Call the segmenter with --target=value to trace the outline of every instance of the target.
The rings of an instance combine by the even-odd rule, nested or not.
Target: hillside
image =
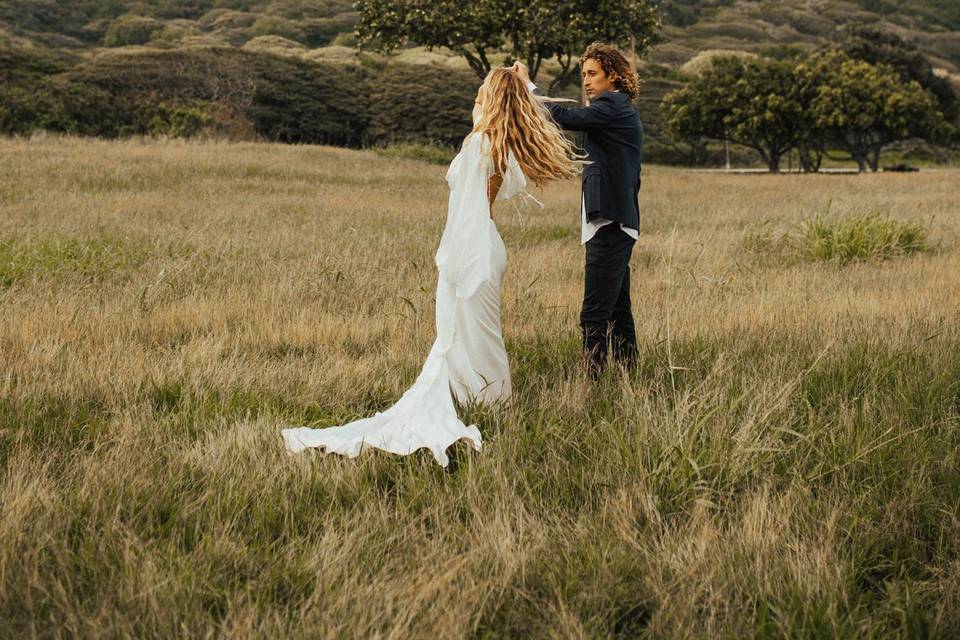
[[[349,65],[358,62],[352,30],[357,18],[353,0],[82,0],[64,4],[49,0],[0,0],[0,44],[50,48],[86,57],[103,47],[145,46],[164,48],[227,46]],[[828,46],[842,36],[842,27],[852,23],[872,23],[899,35],[915,45],[943,75],[951,77],[960,87],[960,3],[948,0],[746,0],[650,0],[659,6],[666,41],[646,55],[644,77],[669,82],[677,79],[673,74],[701,52],[715,50],[748,51],[776,58]],[[466,64],[449,52],[413,48],[396,55],[395,61],[466,69]],[[553,67],[548,62],[542,72],[549,77]]]
[[[174,42],[241,45],[259,35],[278,35],[290,38],[310,47],[326,45],[339,33],[350,30],[355,19],[352,0],[261,0],[80,0],[64,3],[48,0],[0,0],[0,27],[10,35],[48,47],[84,48],[106,45],[139,44],[143,42],[123,42],[123,38],[167,44]]]
[[[665,94],[679,86],[684,74],[692,71],[709,53],[717,51],[743,51],[776,58],[791,57],[842,43],[847,25],[867,23],[895,34],[916,47],[930,62],[937,74],[950,80],[955,90],[960,91],[960,3],[953,0],[907,0],[895,3],[881,0],[663,0],[661,7],[666,41],[651,51],[640,71],[645,81],[640,109],[655,144],[648,149],[662,158],[668,151],[659,132],[659,104]],[[709,161],[715,165],[720,159],[719,149],[715,147]],[[923,161],[926,151],[913,158],[912,162]],[[685,157],[678,161],[693,161],[693,157]],[[742,160],[749,162],[749,154]]]
[[[960,4],[951,0],[909,0],[895,4],[884,0],[739,0],[695,1],[665,0],[663,10],[667,42],[657,47],[650,57],[650,61],[677,67],[688,61],[700,51],[711,49],[736,49],[776,56],[819,47],[834,41],[840,36],[839,29],[850,23],[875,23],[913,43],[938,67],[955,74],[960,70]],[[678,13],[675,7],[690,7],[688,12]]]
[[[219,58],[230,53],[245,53],[247,61],[270,53],[294,63],[322,63],[360,77],[369,69],[379,73],[387,66],[427,65],[434,68],[431,76],[440,78],[441,88],[431,86],[431,91],[448,91],[443,75],[455,69],[458,86],[472,87],[476,82],[465,61],[448,51],[410,47],[387,59],[371,53],[358,54],[353,29],[358,17],[352,0],[79,0],[65,4],[51,0],[0,0],[0,80],[15,79],[21,74],[50,76],[83,66],[122,66],[118,53],[151,56],[162,69],[162,55],[190,51],[195,57],[217,48]],[[929,60],[938,73],[960,90],[960,2],[950,0],[650,0],[658,5],[665,41],[655,47],[639,62],[643,86],[639,107],[654,146],[648,148],[658,162],[691,161],[673,152],[659,134],[659,105],[664,95],[682,84],[703,54],[718,51],[744,51],[777,58],[795,56],[839,43],[848,24],[870,23],[903,37]],[[540,80],[549,80],[559,67],[550,60],[542,66]],[[31,51],[27,70],[10,62],[19,59],[16,52]],[[283,125],[285,135],[268,138],[278,140],[298,138]],[[306,64],[295,71],[305,78],[313,75]],[[463,95],[451,101],[452,109],[472,96]],[[396,95],[404,86],[396,82],[387,95]],[[562,90],[571,97],[579,94],[575,86]],[[430,134],[431,141],[458,136]],[[495,63],[508,59],[506,54],[492,57]],[[247,117],[238,129],[250,128]],[[261,66],[277,66],[274,62],[257,62]],[[323,140],[332,142],[335,137],[324,133]],[[752,163],[752,154],[745,154],[743,161]],[[387,114],[380,120],[387,123],[393,115]],[[313,89],[305,89],[303,95],[311,97]],[[367,134],[353,135],[357,142]],[[403,71],[404,78],[417,75]],[[111,90],[103,81],[99,88]],[[152,121],[153,114],[140,119]]]
[[[0,41],[55,48],[76,49],[143,44],[161,46],[226,45],[241,47],[262,36],[284,37],[294,47],[306,51],[353,44],[350,33],[357,17],[351,0],[82,0],[63,4],[52,0],[0,0]],[[662,0],[658,2],[667,41],[654,49],[648,61],[677,68],[705,49],[734,49],[776,55],[819,47],[837,38],[840,26],[856,22],[877,23],[913,42],[938,67],[955,74],[960,72],[960,3],[950,0],[785,0]],[[331,51],[323,53],[343,56],[343,51]],[[435,62],[440,56],[426,56],[427,60]]]

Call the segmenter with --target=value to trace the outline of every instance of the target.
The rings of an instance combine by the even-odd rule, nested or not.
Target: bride
[[[511,394],[510,374],[501,331],[500,310],[501,286],[506,264],[506,249],[492,219],[491,208],[494,200],[506,200],[524,192],[527,178],[537,183],[573,177],[577,171],[573,149],[519,76],[509,68],[496,68],[487,75],[477,95],[473,112],[474,126],[445,175],[450,191],[446,223],[435,259],[439,274],[436,293],[436,339],[415,382],[391,408],[342,426],[319,429],[301,427],[282,430],[286,448],[293,453],[312,447],[353,457],[368,447],[405,455],[421,448],[429,449],[440,465],[447,466],[446,448],[463,438],[477,450],[481,447],[481,434],[475,425],[466,426],[458,417],[452,397],[463,403],[474,401],[489,403],[504,400]]]

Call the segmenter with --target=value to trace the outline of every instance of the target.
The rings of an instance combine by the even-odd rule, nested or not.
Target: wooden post
[[[726,171],[730,172],[731,168],[730,152],[729,131],[728,127],[725,131],[725,144],[726,166]]]

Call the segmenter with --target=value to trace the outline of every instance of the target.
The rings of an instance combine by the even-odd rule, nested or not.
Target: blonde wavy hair
[[[579,174],[580,161],[584,156],[577,154],[560,129],[518,75],[509,68],[501,67],[490,70],[478,92],[477,101],[482,112],[473,128],[473,132],[487,134],[491,143],[491,153],[497,174],[503,175],[507,168],[509,152],[512,151],[525,177],[533,181],[539,186],[548,181],[571,178]]]

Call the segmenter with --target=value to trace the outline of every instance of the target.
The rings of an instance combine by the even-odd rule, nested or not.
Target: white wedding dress
[[[462,438],[479,451],[482,441],[476,425],[465,425],[456,414],[453,396],[463,403],[473,401],[488,403],[506,399],[511,393],[510,373],[501,330],[500,307],[502,280],[506,265],[506,249],[490,215],[486,184],[494,171],[487,136],[475,133],[467,137],[445,176],[450,190],[446,225],[435,257],[439,275],[436,293],[436,339],[415,382],[393,406],[372,416],[340,426],[318,429],[303,427],[284,429],[282,433],[287,449],[293,453],[312,447],[353,457],[369,447],[405,455],[422,448],[429,449],[440,465],[448,465],[447,448]],[[524,192],[526,180],[512,153],[496,199],[505,200]]]

